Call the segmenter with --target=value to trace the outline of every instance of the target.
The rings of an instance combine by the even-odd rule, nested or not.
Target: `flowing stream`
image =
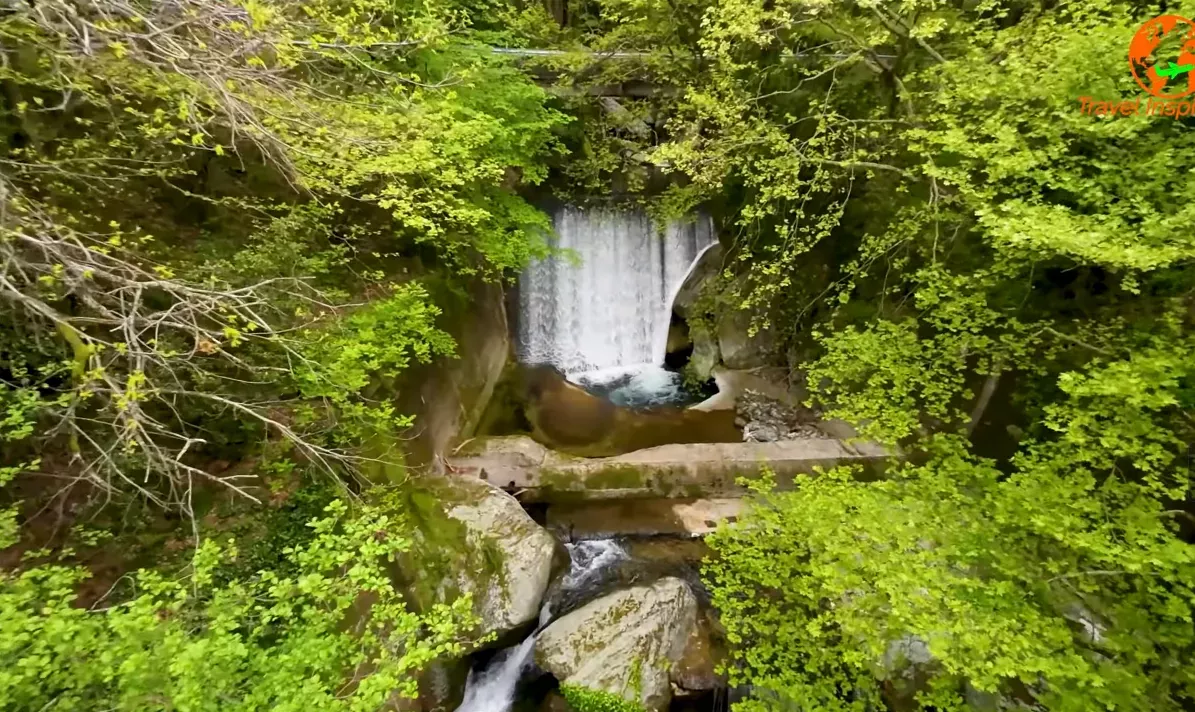
[[[664,392],[679,386],[677,379],[662,368],[668,339],[672,301],[698,255],[715,242],[711,220],[704,215],[670,223],[662,230],[641,210],[582,209],[566,205],[553,215],[557,246],[570,252],[534,263],[521,276],[520,289],[518,349],[521,362],[554,365],[577,383],[610,391],[622,387],[628,392]],[[607,393],[618,403],[618,394]]]
[[[479,671],[471,670],[467,679],[464,698],[456,712],[506,712],[512,705],[517,684],[534,651],[535,635],[531,635],[520,644],[498,653],[485,669]]]
[[[518,645],[499,652],[483,669],[469,671],[463,700],[456,712],[508,712],[513,704],[518,684],[532,657],[537,634],[552,621],[550,603],[546,595],[537,629]],[[628,558],[627,553],[614,540],[595,540],[566,545],[570,556],[570,570],[564,577],[556,596],[581,591],[599,577],[603,569]]]

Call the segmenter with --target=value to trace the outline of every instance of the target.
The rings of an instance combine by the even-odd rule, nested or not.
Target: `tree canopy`
[[[902,455],[882,481],[865,481],[842,469],[799,480],[793,492],[758,486],[749,516],[717,533],[707,577],[731,643],[730,680],[751,686],[742,711],[919,709],[1181,710],[1195,701],[1195,571],[1190,456],[1195,427],[1193,118],[1163,114],[1092,115],[1080,98],[1131,102],[1142,94],[1124,58],[1141,24],[1162,13],[1195,16],[1195,3],[1103,0],[578,0],[564,2],[352,0],[28,0],[0,14],[3,153],[0,166],[0,434],[7,508],[0,517],[0,544],[17,542],[22,476],[37,471],[118,501],[141,501],[194,516],[196,492],[215,486],[249,495],[236,467],[213,474],[212,459],[257,460],[261,470],[321,472],[345,488],[306,542],[290,546],[285,567],[214,580],[218,546],[206,542],[183,571],[142,573],[138,592],[99,612],[71,605],[80,570],[42,551],[0,578],[0,693],[13,709],[67,709],[84,698],[119,708],[377,708],[393,690],[411,692],[413,670],[462,643],[467,606],[412,613],[373,565],[402,547],[405,519],[392,538],[371,538],[382,516],[360,473],[401,457],[397,437],[412,422],[387,391],[409,367],[456,352],[426,278],[503,281],[548,250],[549,222],[533,198],[623,194],[667,218],[700,207],[715,217],[727,257],[693,321],[747,313],[818,407]],[[341,625],[361,590],[378,597],[354,638]],[[151,664],[165,654],[181,661],[168,671]]]

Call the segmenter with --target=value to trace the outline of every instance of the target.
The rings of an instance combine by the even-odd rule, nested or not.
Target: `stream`
[[[554,602],[558,610],[570,610],[581,604],[585,595],[594,592],[602,583],[608,570],[629,558],[627,552],[615,540],[589,540],[566,545],[570,558],[570,569],[558,585],[547,592],[535,631],[519,644],[499,652],[483,667],[470,670],[463,700],[456,712],[508,712],[513,705],[519,683],[532,660],[536,637],[552,620],[552,609]]]

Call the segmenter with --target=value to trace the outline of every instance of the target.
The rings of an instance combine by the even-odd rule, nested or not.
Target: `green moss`
[[[638,467],[630,465],[611,465],[590,474],[585,478],[585,486],[590,489],[635,489],[644,487],[644,476]]]
[[[632,694],[636,700],[642,700],[642,677],[643,659],[637,654],[633,659],[630,667],[629,678]]]
[[[576,472],[562,471],[545,467],[540,470],[539,477],[540,487],[554,491],[567,491],[571,490],[575,491],[584,489],[585,485]]]
[[[617,695],[605,691],[593,689],[577,685],[563,684],[560,688],[561,693],[572,708],[578,712],[646,712],[646,708],[637,702],[629,701]]]
[[[504,554],[496,541],[486,537],[471,537],[465,524],[449,516],[447,512],[467,497],[453,488],[425,480],[418,486],[409,483],[388,491],[385,496],[396,511],[405,513],[412,521],[414,533],[413,547],[396,561],[396,577],[405,587],[415,605],[423,611],[435,603],[450,601],[461,593],[460,576],[468,577],[479,594],[489,589],[492,582],[497,582],[503,592],[507,594]]]

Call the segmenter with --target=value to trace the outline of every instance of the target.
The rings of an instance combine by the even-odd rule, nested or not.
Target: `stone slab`
[[[674,499],[654,498],[606,500],[552,504],[547,511],[547,527],[571,541],[629,536],[635,537],[664,536],[688,538],[701,537],[711,532],[723,521],[736,520],[743,515],[746,506],[743,500],[734,498],[698,499]]]
[[[746,491],[737,478],[758,476],[765,467],[775,473],[778,488],[786,488],[798,474],[813,474],[817,469],[850,464],[864,465],[866,475],[878,475],[892,456],[888,450],[873,443],[828,439],[813,439],[764,442],[672,444],[638,450],[610,458],[580,458],[553,452],[522,435],[478,440],[449,460],[449,468],[458,475],[475,476],[519,495],[525,501],[556,501],[631,498],[705,498],[738,497]]]

